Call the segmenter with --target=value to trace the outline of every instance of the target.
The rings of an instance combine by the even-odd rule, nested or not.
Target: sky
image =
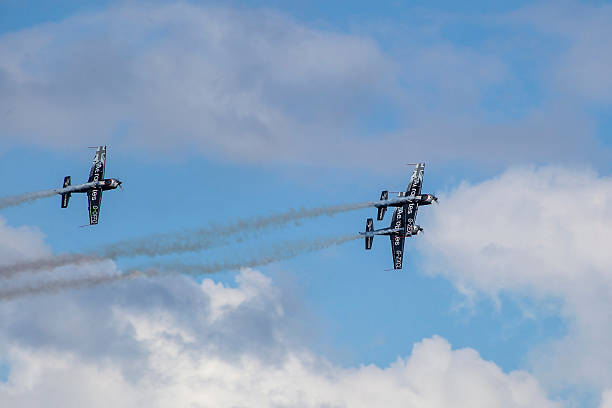
[[[97,1],[0,1],[0,169],[3,197],[60,187],[64,176],[71,175],[73,184],[86,181],[94,153],[87,146],[108,145],[106,176],[122,179],[125,189],[104,193],[99,225],[87,229],[87,198],[73,194],[68,209],[61,209],[59,195],[0,210],[0,266],[69,253],[102,253],[109,245],[147,239],[152,248],[167,232],[176,237],[200,228],[217,247],[153,257],[137,255],[2,277],[2,290],[78,277],[107,276],[164,262],[172,272],[162,277],[141,277],[83,289],[62,289],[0,301],[0,405],[20,407],[56,406],[331,407],[612,407],[612,261],[608,243],[612,228],[612,44],[612,3],[604,1],[426,1]],[[372,208],[300,220],[263,230],[254,229],[261,217],[323,206],[377,200],[381,190],[405,190],[414,162],[426,162],[423,191],[438,195],[440,205],[420,208],[417,220],[425,232],[407,240],[403,271],[393,270],[388,240],[377,236],[370,252],[359,239],[271,263],[193,276],[181,272],[181,264],[200,266],[265,258],[283,246],[357,234],[377,211]],[[244,219],[245,233],[226,237],[213,233]],[[389,226],[390,212],[377,228]]]

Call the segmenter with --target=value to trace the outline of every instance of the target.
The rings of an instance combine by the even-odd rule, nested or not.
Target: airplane
[[[55,190],[57,194],[61,195],[61,208],[67,208],[72,193],[87,193],[88,197],[89,217],[90,225],[94,225],[98,223],[101,206],[102,191],[112,190],[121,187],[122,183],[120,180],[114,178],[104,179],[105,164],[106,156],[106,146],[98,146],[94,156],[93,163],[87,183],[76,185],[71,185],[71,176],[64,177],[63,188]]]
[[[366,222],[366,231],[359,234],[365,236],[365,246],[366,250],[370,250],[372,246],[374,235],[386,235],[390,237],[393,257],[394,269],[402,269],[405,238],[416,235],[424,229],[415,223],[417,212],[419,205],[428,205],[438,201],[438,198],[430,194],[421,194],[425,163],[418,163],[415,167],[406,192],[402,192],[398,193],[398,197],[402,197],[410,201],[398,200],[394,202],[388,199],[388,191],[383,191],[381,195],[381,200],[385,202],[378,207],[378,220],[382,220],[385,212],[388,206],[397,207],[394,212],[390,227],[381,229],[373,230],[373,218],[368,218]]]
[[[389,191],[383,190],[380,197],[380,203],[373,205],[378,208],[377,220],[383,220],[387,207],[401,207],[410,202],[415,202],[419,205],[428,205],[438,201],[438,198],[430,194],[421,194],[422,183],[423,179],[425,163],[416,164],[408,187],[406,192],[397,192],[399,198],[394,198],[388,199]]]

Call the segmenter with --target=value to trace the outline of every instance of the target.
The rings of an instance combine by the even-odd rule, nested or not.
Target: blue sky
[[[503,381],[514,382],[511,371],[519,370],[538,384],[530,395],[560,406],[608,407],[612,402],[612,356],[602,345],[610,329],[610,264],[602,244],[611,221],[610,132],[612,48],[601,39],[612,32],[605,19],[612,16],[612,5],[606,2],[424,2],[290,2],[266,1],[194,2],[0,2],[0,166],[4,196],[57,187],[68,174],[75,183],[86,181],[93,153],[86,146],[108,143],[106,176],[124,180],[125,191],[105,192],[100,224],[94,228],[78,228],[87,221],[86,198],[74,195],[67,210],[59,208],[59,196],[2,210],[1,254],[13,262],[40,254],[41,246],[54,253],[76,252],[119,240],[193,228],[300,208],[377,199],[382,189],[405,189],[411,170],[405,163],[426,160],[424,191],[440,194],[442,205],[422,208],[418,219],[426,234],[407,241],[403,271],[392,271],[388,240],[376,237],[373,250],[366,253],[360,240],[245,272],[229,271],[206,277],[219,284],[162,280],[151,283],[130,282],[74,293],[70,291],[18,301],[20,313],[11,302],[0,306],[8,322],[32,318],[32,326],[26,331],[10,330],[0,340],[0,379],[7,389],[0,400],[25,406],[34,400],[19,397],[20,381],[38,384],[37,393],[45,394],[46,380],[29,378],[15,367],[43,366],[54,358],[75,357],[75,371],[103,364],[89,353],[101,347],[98,342],[76,346],[66,340],[79,328],[61,321],[53,332],[38,320],[38,311],[67,305],[77,319],[102,318],[112,328],[123,326],[96,308],[125,311],[125,315],[156,321],[156,312],[140,314],[145,303],[181,322],[180,329],[204,330],[192,307],[182,305],[202,283],[207,289],[205,303],[249,306],[219,331],[262,341],[262,351],[243,354],[265,362],[271,350],[306,350],[340,370],[372,364],[384,370],[399,359],[415,359],[432,344],[447,341],[457,358],[463,349],[476,350],[475,367],[488,360],[501,370]],[[283,240],[313,239],[358,232],[376,211],[368,209],[305,221],[255,237],[252,241],[170,258],[196,264],[261,252]],[[113,345],[108,358],[122,370],[132,347],[156,357],[137,335],[103,331]],[[133,395],[166,406],[129,378],[117,395]],[[111,267],[120,269],[149,262],[147,258],[120,259]],[[227,399],[200,399],[195,395],[186,400],[231,406]],[[339,393],[317,404],[351,403]],[[260,337],[258,322],[283,338]],[[144,289],[167,294],[158,304]],[[242,355],[242,343],[224,364]],[[511,406],[502,390],[490,392]],[[271,317],[280,306],[286,311],[281,318]],[[585,194],[580,204],[566,195]],[[219,346],[207,337],[201,347]],[[184,375],[168,367],[168,377]],[[50,322],[63,317],[48,311]],[[574,211],[582,203],[590,210]],[[598,359],[601,366],[585,368]]]

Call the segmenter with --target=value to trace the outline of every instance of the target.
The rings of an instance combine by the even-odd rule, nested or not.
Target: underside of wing
[[[392,234],[390,236],[392,252],[393,257],[394,269],[402,269],[403,258],[404,246],[405,239],[403,234]]]
[[[98,223],[101,206],[102,190],[100,189],[93,189],[87,193],[88,195],[88,201],[89,213],[90,225],[94,225]]]
[[[92,182],[99,181],[104,179],[104,175],[106,154],[106,146],[99,146],[96,151],[93,162],[89,177],[88,182]]]
[[[406,212],[407,206],[400,207],[397,207],[394,211],[390,227],[399,231],[390,235],[391,245],[394,265],[394,269],[401,269],[402,267],[405,236],[406,228]]]
[[[411,177],[410,182],[406,191],[406,195],[411,196],[420,195],[422,187],[424,172],[425,163],[418,163],[415,167],[413,173]]]
[[[415,225],[418,208],[418,204],[415,202],[411,202],[404,207],[405,208],[406,236],[411,236],[413,232],[413,226]]]
[[[400,206],[395,209],[393,215],[390,226],[391,229],[402,230],[404,229],[406,224],[405,221],[405,213],[406,207],[404,206]]]

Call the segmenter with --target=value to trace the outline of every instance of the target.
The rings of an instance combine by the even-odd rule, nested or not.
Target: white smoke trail
[[[125,257],[147,256],[152,257],[171,254],[200,251],[214,247],[229,244],[228,237],[232,236],[232,242],[239,242],[243,241],[259,231],[270,228],[277,228],[296,221],[323,216],[332,216],[337,214],[386,204],[390,205],[407,202],[415,198],[403,197],[382,201],[366,202],[319,207],[310,209],[291,209],[282,213],[245,219],[239,219],[233,223],[224,225],[214,225],[204,228],[178,232],[150,235],[146,237],[125,240],[99,247],[83,253],[61,255],[8,265],[0,266],[0,277],[7,278],[26,271],[34,271],[47,270],[67,265],[98,262],[104,259],[115,259]]]
[[[361,236],[350,235],[341,237],[311,241],[298,241],[290,242],[277,246],[267,253],[250,258],[227,260],[208,264],[194,265],[187,265],[179,263],[170,263],[153,265],[141,268],[131,268],[123,273],[116,274],[91,276],[77,278],[52,281],[36,284],[32,284],[0,291],[0,301],[5,301],[31,295],[55,293],[67,290],[90,288],[105,284],[146,276],[151,277],[176,274],[195,275],[211,274],[223,271],[267,265],[271,263],[292,258],[305,253],[313,252],[361,238]]]
[[[109,283],[125,280],[139,276],[135,271],[130,273],[106,275],[101,275],[51,281],[36,284],[32,283],[15,288],[7,289],[0,291],[0,301],[6,301],[26,296],[41,294],[49,294],[69,290],[89,288]]]
[[[347,236],[311,241],[294,241],[279,245],[267,252],[258,256],[249,259],[229,260],[207,264],[197,265],[187,265],[180,263],[173,263],[157,264],[149,266],[160,273],[180,273],[190,275],[209,274],[229,270],[261,266],[267,265],[271,263],[289,259],[299,255],[324,249],[364,237],[357,235],[347,235]]]
[[[15,206],[34,201],[38,199],[49,197],[57,194],[57,190],[45,190],[43,191],[27,193],[19,195],[3,197],[0,197],[0,209]]]

